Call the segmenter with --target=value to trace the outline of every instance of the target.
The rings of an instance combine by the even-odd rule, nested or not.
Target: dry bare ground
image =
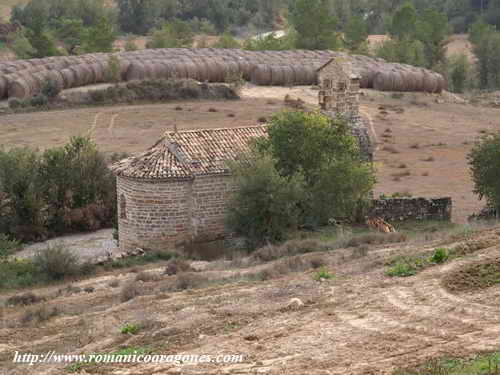
[[[500,285],[471,293],[449,292],[442,281],[456,271],[479,260],[497,259],[500,255],[500,227],[483,232],[468,240],[478,251],[460,259],[427,269],[416,276],[403,279],[386,277],[386,262],[396,255],[421,253],[438,245],[433,243],[373,249],[366,257],[358,258],[353,250],[342,249],[322,254],[336,279],[321,282],[313,280],[313,271],[291,274],[273,280],[244,282],[212,286],[181,292],[170,292],[169,287],[179,277],[162,275],[159,267],[147,270],[154,280],[145,282],[135,281],[141,295],[125,302],[120,298],[120,288],[137,278],[136,274],[124,271],[74,283],[70,289],[57,293],[57,287],[32,290],[36,295],[48,298],[45,302],[29,307],[8,307],[1,310],[0,341],[0,374],[67,374],[67,365],[42,365],[34,367],[11,364],[14,351],[44,353],[51,350],[64,353],[108,353],[125,348],[148,348],[159,354],[244,354],[244,363],[223,365],[207,364],[192,365],[158,364],[113,365],[105,364],[83,367],[83,373],[126,375],[179,374],[391,374],[394,369],[418,364],[428,359],[444,356],[463,356],[483,351],[497,350],[500,346]],[[41,308],[59,308],[59,315],[40,323],[20,323],[27,309]],[[257,268],[230,269],[210,271],[214,267],[206,267],[204,271],[189,274],[192,279],[225,277],[255,272]],[[134,335],[122,335],[119,328],[127,323],[142,323],[146,326]],[[295,297],[305,304],[297,308],[286,308]],[[77,292],[76,288],[94,287],[93,293]]]

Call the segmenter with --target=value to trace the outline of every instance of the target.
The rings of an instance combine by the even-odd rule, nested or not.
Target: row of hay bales
[[[441,75],[428,70],[400,64],[389,64],[383,60],[364,56],[349,56],[340,52],[326,51],[248,51],[233,49],[178,49],[174,48],[136,51],[116,54],[120,62],[120,79],[125,81],[162,78],[190,78],[202,81],[215,82],[225,82],[229,76],[241,74],[244,79],[259,85],[308,85],[317,83],[317,69],[332,57],[341,56],[349,58],[354,71],[361,75],[361,87],[387,91],[416,91],[439,92],[446,87],[446,83]],[[88,55],[14,61],[0,64],[0,98],[8,97],[26,98],[37,94],[46,80],[53,80],[61,89],[65,89],[107,82],[110,76],[107,72],[110,54],[101,53]]]

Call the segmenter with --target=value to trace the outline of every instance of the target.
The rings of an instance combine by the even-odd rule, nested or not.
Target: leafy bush
[[[462,54],[463,55],[453,56],[450,60],[450,71],[449,75],[450,79],[450,91],[458,93],[463,93],[467,86],[469,78],[469,73],[471,69],[471,66],[466,55]]]
[[[273,117],[268,128],[268,138],[257,139],[248,154],[241,156],[242,162],[229,163],[229,167],[236,180],[237,188],[228,210],[228,225],[236,232],[249,239],[252,246],[262,245],[268,242],[273,243],[284,240],[288,231],[299,226],[312,227],[326,225],[331,217],[355,219],[367,204],[375,180],[373,168],[369,163],[364,162],[356,139],[350,132],[346,122],[342,119],[333,120],[319,113],[308,113],[296,111],[285,111]]]
[[[44,300],[44,299],[30,292],[26,293],[12,296],[7,299],[6,304],[8,306],[18,306],[20,305],[25,306],[37,303]]]
[[[390,268],[387,273],[388,276],[395,277],[407,277],[415,275],[417,273],[417,269],[412,265],[408,263],[404,262],[398,262]]]
[[[0,150],[0,196],[4,196],[4,204],[0,210],[0,230],[20,240],[33,241],[45,239],[50,236],[73,231],[95,230],[106,226],[110,226],[115,214],[116,206],[115,178],[107,166],[104,156],[98,152],[94,143],[87,138],[75,137],[66,146],[46,150],[42,153],[26,149]]]
[[[476,143],[468,155],[468,159],[474,184],[474,193],[478,195],[480,199],[486,198],[488,205],[495,208],[497,213],[497,218],[500,211],[500,180],[498,177],[500,174],[500,144],[500,132],[493,136],[486,136]]]
[[[127,334],[134,335],[139,332],[140,328],[138,325],[132,324],[127,324],[122,327],[121,326],[120,332],[123,334]]]
[[[45,95],[41,93],[36,95],[30,100],[30,105],[34,107],[41,107],[46,106],[49,102],[48,97]]]
[[[16,251],[21,249],[21,245],[20,241],[14,240],[9,238],[6,234],[0,233],[0,262],[8,256],[12,254]]]
[[[439,264],[443,263],[448,260],[449,257],[448,250],[444,248],[436,248],[434,252],[430,259],[430,261],[434,263]]]
[[[33,322],[37,323],[44,322],[60,314],[62,312],[56,307],[48,307],[47,305],[43,305],[35,309],[28,309],[23,315],[20,319],[21,324],[25,325]]]
[[[0,262],[0,275],[3,275],[0,279],[0,289],[19,288],[28,287],[47,281],[46,275],[39,272],[38,269],[31,260],[14,260],[10,261],[4,261]]]
[[[329,280],[334,278],[334,274],[333,276],[326,267],[322,267],[319,271],[314,274],[313,278],[318,281],[323,280]]]
[[[108,59],[107,68],[105,72],[106,78],[106,82],[112,82],[116,83],[121,81],[121,63],[119,57],[115,55],[111,55]]]
[[[227,222],[228,226],[237,233],[244,236],[252,247],[261,245],[267,242],[275,243],[286,239],[287,232],[296,229],[300,220],[300,210],[297,203],[305,200],[304,183],[304,177],[298,174],[288,178],[280,175],[276,168],[276,161],[267,155],[259,156],[254,154],[249,156],[249,163],[231,163],[230,167],[235,178],[237,188],[228,206]]]
[[[33,260],[34,264],[40,272],[48,276],[49,279],[56,280],[60,280],[66,277],[75,276],[80,274],[81,266],[78,257],[62,246],[58,246],[54,247],[50,247],[36,254]]]
[[[13,109],[17,109],[22,107],[23,106],[23,102],[20,99],[16,98],[10,98],[8,102],[9,108]]]

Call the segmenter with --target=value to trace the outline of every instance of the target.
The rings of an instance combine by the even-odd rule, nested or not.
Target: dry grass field
[[[0,143],[5,147],[26,146],[42,149],[66,143],[71,136],[90,134],[102,151],[107,153],[120,152],[130,153],[143,151],[154,144],[167,130],[173,130],[175,125],[179,129],[213,128],[239,126],[249,126],[258,124],[259,118],[269,116],[282,108],[282,103],[277,101],[269,104],[267,99],[249,100],[239,101],[203,101],[173,102],[162,104],[102,107],[12,115],[0,117]]]
[[[375,195],[408,192],[416,196],[432,197],[451,196],[454,201],[453,221],[465,223],[468,216],[483,206],[473,194],[466,160],[466,156],[475,139],[486,133],[500,130],[499,109],[486,107],[447,103],[443,97],[434,95],[405,93],[401,99],[394,99],[391,94],[366,90],[362,100],[363,115],[371,120],[373,133],[378,142],[375,160],[379,178]],[[283,100],[286,94],[301,98],[311,105],[315,105],[317,92],[305,87],[288,88],[274,87],[249,87],[244,90],[242,100],[233,102],[217,101],[196,101],[147,105],[97,107],[62,111],[0,116],[0,144],[6,147],[25,146],[43,148],[64,144],[72,135],[91,134],[101,150],[107,153],[120,152],[140,152],[151,146],[167,130],[173,130],[175,123],[178,129],[241,126],[256,125],[260,118],[267,118],[284,107]]]
[[[234,262],[194,263],[198,271],[167,276],[160,265],[117,271],[67,284],[29,290],[43,300],[29,305],[0,308],[0,374],[5,375],[59,375],[75,372],[83,374],[130,375],[180,374],[184,375],[237,374],[300,375],[309,374],[332,375],[375,375],[392,374],[395,369],[420,364],[432,358],[457,357],[497,350],[500,346],[500,287],[481,288],[480,284],[464,287],[470,279],[469,266],[478,262],[500,265],[499,227],[469,236],[465,242],[448,239],[430,243],[412,243],[371,247],[363,253],[354,248],[307,255],[264,264]],[[52,351],[65,354],[118,353],[137,351],[158,354],[242,354],[245,360],[239,364],[106,364],[38,365],[33,367],[12,363],[13,352],[45,353]],[[468,256],[433,266],[410,278],[387,277],[388,263],[396,256],[414,256],[441,246],[458,249],[460,243]],[[332,279],[317,280],[319,273],[303,264],[324,264],[323,274],[334,275]],[[134,334],[120,333],[127,324],[138,328]],[[15,293],[0,295],[2,304]]]

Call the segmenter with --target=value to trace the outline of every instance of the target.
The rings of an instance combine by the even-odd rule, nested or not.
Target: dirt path
[[[46,248],[61,245],[77,255],[83,260],[94,259],[101,256],[105,256],[109,253],[114,254],[119,252],[116,243],[113,239],[113,230],[109,229],[105,229],[96,232],[71,235],[64,236],[27,246],[21,251],[15,254],[16,257],[23,258],[34,256],[37,252]]]

